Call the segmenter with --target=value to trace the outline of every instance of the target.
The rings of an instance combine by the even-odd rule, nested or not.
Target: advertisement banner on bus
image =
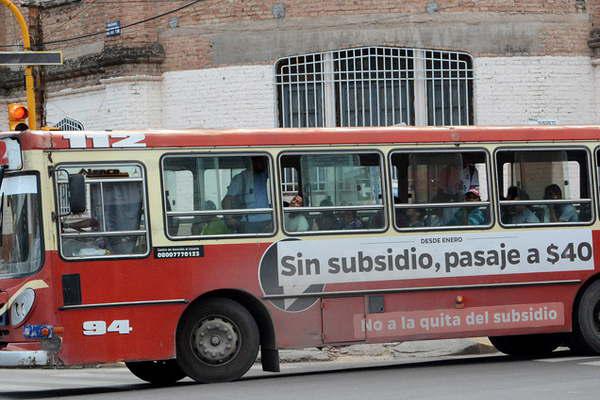
[[[467,308],[463,309],[446,309],[392,312],[366,315],[360,314],[354,315],[354,334],[357,339],[366,335],[371,338],[397,337],[430,334],[443,334],[476,331],[488,331],[493,330],[559,326],[563,325],[565,320],[564,311],[564,304],[559,302],[550,303],[520,304]]]
[[[285,293],[293,293],[295,288],[304,288],[310,285],[361,282],[473,276],[592,270],[594,268],[591,230],[573,229],[563,236],[551,231],[456,234],[448,235],[416,235],[396,237],[339,239],[335,240],[300,240],[279,242],[277,246],[277,270],[279,286],[289,289]]]

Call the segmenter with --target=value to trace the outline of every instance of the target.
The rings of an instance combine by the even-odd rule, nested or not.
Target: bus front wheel
[[[581,297],[576,311],[574,314],[574,326],[570,346],[572,351],[584,354],[600,354],[600,281],[596,281],[587,288]]]
[[[163,360],[161,361],[125,362],[128,369],[137,377],[145,381],[155,385],[168,385],[173,384],[187,376],[180,368],[176,360]]]
[[[550,334],[537,334],[533,335],[494,336],[488,338],[495,348],[503,353],[517,357],[538,357],[548,355],[553,352],[556,348],[560,346],[562,339],[560,335]]]
[[[258,353],[259,341],[259,332],[258,327],[254,319],[247,309],[237,302],[226,298],[213,298],[194,305],[183,316],[178,327],[176,341],[178,362],[184,372],[196,381],[204,383],[230,381],[238,379],[247,372],[255,361]]]

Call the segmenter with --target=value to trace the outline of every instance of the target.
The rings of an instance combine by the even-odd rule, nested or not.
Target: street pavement
[[[480,399],[485,396],[486,400],[515,399],[596,399],[600,388],[600,357],[576,357],[565,349],[555,352],[551,357],[533,360],[517,360],[497,352],[486,339],[480,338],[349,346],[338,348],[308,349],[293,351],[282,351],[282,372],[277,374],[263,372],[258,362],[239,382],[219,384],[200,385],[187,378],[174,386],[161,388],[144,383],[130,373],[122,364],[108,367],[52,369],[0,369],[0,399],[22,400],[27,399],[42,400],[59,398],[72,400],[121,399],[154,399],[268,400],[316,398],[330,400],[362,400],[373,397],[378,400],[421,399]]]
[[[200,399],[221,400],[304,400],[308,398],[334,400],[356,400],[375,399],[379,400],[422,399],[466,400],[547,399],[597,399],[600,386],[600,357],[576,357],[565,351],[555,353],[553,357],[528,361],[518,360],[496,353],[480,355],[452,356],[425,359],[417,358],[399,360],[375,361],[365,357],[358,361],[341,358],[335,361],[286,363],[279,374],[265,373],[256,365],[241,381],[221,384],[199,385],[187,379],[171,387],[157,388],[139,381],[124,368],[102,368],[47,370],[0,370],[0,398],[20,400],[66,398],[70,400],[90,399],[137,399],[152,400],[159,399],[196,400]]]

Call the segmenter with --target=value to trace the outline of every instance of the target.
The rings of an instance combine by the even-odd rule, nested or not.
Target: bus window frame
[[[496,194],[496,211],[499,217],[498,220],[500,226],[506,229],[539,228],[545,228],[571,226],[589,226],[594,224],[596,219],[595,204],[595,190],[592,185],[594,181],[592,168],[596,168],[592,164],[592,155],[588,146],[552,146],[546,145],[527,147],[517,145],[515,146],[503,146],[497,147],[494,151],[494,171],[496,178],[495,186]],[[501,210],[502,204],[507,204],[499,199],[502,192],[501,188],[499,187],[500,181],[497,176],[498,170],[498,164],[497,153],[504,151],[559,151],[562,150],[585,150],[588,167],[588,187],[590,195],[589,199],[578,199],[587,201],[581,203],[587,203],[589,200],[591,216],[589,221],[583,222],[552,222],[545,223],[543,222],[531,224],[506,224],[502,222],[501,215]],[[576,201],[571,201],[564,204],[579,203]]]
[[[393,167],[392,160],[393,155],[400,153],[406,154],[415,153],[432,153],[436,152],[443,153],[466,152],[481,152],[485,154],[487,181],[488,201],[480,203],[489,207],[489,213],[490,219],[487,225],[445,225],[437,227],[428,226],[420,227],[398,227],[396,224],[396,203],[395,205],[392,191],[390,189],[390,203],[392,207],[393,226],[396,231],[401,232],[410,232],[414,231],[425,232],[432,232],[462,230],[490,230],[495,224],[496,219],[494,203],[494,195],[493,190],[495,186],[491,182],[496,176],[492,175],[491,164],[492,158],[488,149],[481,147],[429,147],[427,148],[393,148],[388,152],[389,188],[393,187],[392,171]],[[443,203],[454,205],[447,208],[459,207],[464,202],[458,202],[454,203]],[[417,207],[403,206],[398,208],[427,208],[424,203],[424,207]],[[425,203],[428,204],[436,204],[434,203]]]
[[[281,160],[282,156],[291,155],[334,154],[338,153],[369,154],[378,154],[381,174],[380,179],[381,179],[382,201],[381,209],[384,214],[384,224],[382,228],[378,229],[363,229],[341,230],[326,230],[320,231],[310,230],[302,232],[289,232],[285,230],[285,210],[282,203],[282,195],[277,201],[281,203],[281,207],[280,215],[282,231],[285,235],[293,237],[298,236],[346,235],[353,234],[378,233],[386,232],[389,228],[388,208],[386,202],[387,196],[386,192],[388,189],[387,184],[385,162],[385,153],[381,149],[371,148],[359,148],[358,150],[350,149],[337,149],[333,150],[325,149],[280,151],[277,158],[278,175],[282,176]],[[322,208],[321,207],[301,207],[304,208],[315,209]],[[354,210],[358,209],[348,206],[348,209]],[[277,184],[284,184],[281,180]],[[371,209],[379,209],[377,206]]]
[[[271,154],[265,151],[250,152],[246,151],[238,152],[214,152],[201,151],[197,152],[173,153],[172,152],[162,154],[159,160],[160,170],[159,174],[160,178],[162,204],[163,222],[163,232],[166,238],[172,241],[207,240],[220,239],[233,239],[258,237],[263,238],[268,238],[276,236],[278,232],[277,207],[275,199],[277,194],[274,183],[278,177],[274,172],[273,158]],[[202,157],[206,158],[213,157],[229,157],[231,156],[245,157],[262,156],[266,156],[268,160],[271,174],[270,177],[270,190],[272,202],[271,213],[273,224],[273,231],[265,233],[235,233],[224,235],[208,235],[170,236],[168,229],[168,217],[166,206],[166,188],[164,176],[165,169],[164,166],[165,159],[171,157],[179,158],[186,157]],[[201,210],[198,215],[203,215]],[[198,211],[193,211],[193,213],[198,213]],[[216,215],[213,211],[212,215]]]
[[[40,235],[40,250],[41,252],[40,263],[34,271],[28,273],[12,274],[8,274],[0,278],[0,282],[7,279],[16,279],[34,275],[42,270],[45,265],[46,258],[45,241],[45,225],[43,209],[44,206],[41,182],[41,173],[38,171],[27,171],[22,169],[5,173],[4,179],[16,176],[24,176],[31,175],[35,176],[36,180],[39,198],[39,209],[38,211]]]
[[[54,181],[55,211],[57,216],[55,224],[58,240],[58,253],[62,260],[69,262],[96,261],[109,261],[125,259],[140,259],[147,258],[152,252],[152,248],[151,225],[149,208],[148,181],[147,169],[144,163],[140,161],[122,161],[119,160],[115,161],[83,162],[65,162],[57,164],[53,170],[52,177]],[[147,250],[144,254],[132,255],[97,256],[87,257],[67,257],[63,255],[62,248],[62,240],[60,216],[60,201],[58,185],[57,171],[64,166],[86,166],[84,165],[94,166],[127,165],[136,165],[140,167],[143,175],[141,180],[143,189],[144,209],[144,215],[146,226],[146,232]],[[98,237],[104,237],[101,233]]]

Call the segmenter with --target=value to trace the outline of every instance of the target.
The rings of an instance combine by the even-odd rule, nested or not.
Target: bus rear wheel
[[[155,385],[168,385],[173,384],[187,376],[186,375],[179,366],[176,360],[164,360],[160,361],[127,362],[125,362],[128,369],[137,377],[145,381]]]
[[[494,336],[489,337],[490,342],[501,352],[512,356],[528,358],[533,357],[539,357],[548,355],[561,345],[562,339],[561,335],[551,334],[537,334],[533,335]]]
[[[581,297],[576,311],[574,314],[574,326],[570,346],[571,350],[578,353],[591,355],[600,353],[600,281],[596,281],[587,288]]]
[[[194,380],[204,383],[230,381],[238,379],[247,372],[255,361],[258,353],[259,341],[259,331],[255,320],[245,307],[235,301],[225,298],[213,298],[194,305],[183,316],[178,327],[176,343],[177,347],[177,359],[183,371]]]

